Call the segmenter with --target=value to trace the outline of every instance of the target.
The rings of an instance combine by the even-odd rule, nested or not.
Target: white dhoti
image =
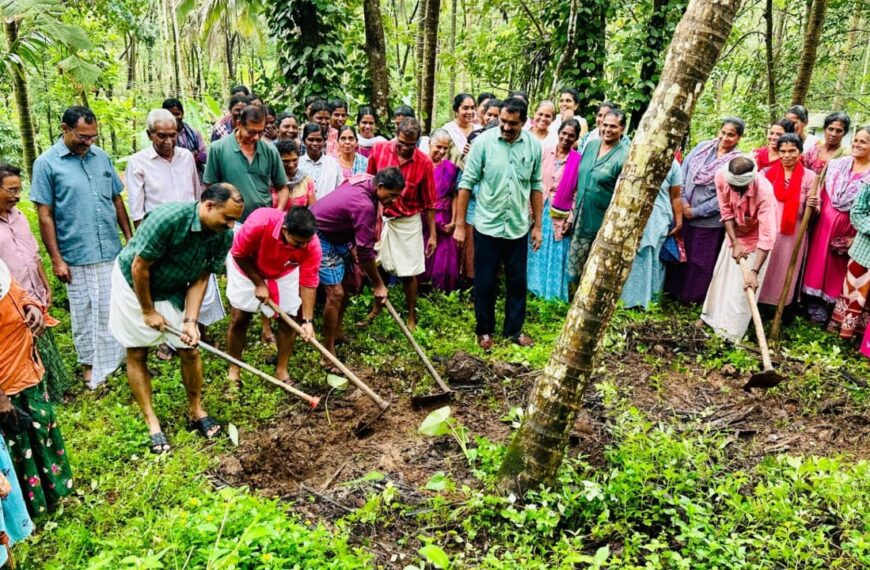
[[[208,286],[202,304],[199,315],[198,322],[204,326],[208,326],[222,320],[226,315],[220,294],[216,275],[212,274],[209,277]]]
[[[106,382],[108,376],[112,374],[124,360],[125,352],[108,330],[108,324],[110,317],[110,301],[112,286],[112,273],[113,261],[76,266],[70,265],[71,282],[67,286],[74,345],[77,353],[79,364],[92,366],[92,379],[88,386],[93,389]]]
[[[129,348],[138,348],[156,346],[166,342],[175,348],[191,348],[176,336],[170,333],[157,330],[146,325],[138,298],[133,290],[124,277],[119,266],[116,262],[112,272],[111,312],[108,327],[112,334],[122,346]],[[180,331],[183,327],[184,313],[173,305],[170,301],[154,301],[154,309],[163,316],[168,325]]]
[[[383,227],[380,239],[375,248],[378,252],[378,261],[383,269],[389,273],[399,277],[410,277],[422,274],[425,270],[425,257],[422,220],[420,215],[391,218],[383,218]]]
[[[709,288],[705,300],[700,318],[712,328],[719,335],[735,343],[741,340],[752,320],[752,314],[744,288],[744,280],[741,268],[733,259],[730,240],[726,237],[720,251]],[[757,255],[757,250],[748,255],[745,261],[748,268],[753,269]],[[767,261],[756,276],[760,291],[767,268]]]
[[[236,265],[232,257],[228,256],[226,265],[227,269],[227,287],[226,292],[229,303],[233,308],[250,313],[261,312],[270,318],[274,315],[274,311],[266,305],[261,303],[254,295],[255,285]],[[299,270],[295,269],[290,273],[277,279],[267,279],[266,284],[269,289],[271,299],[285,312],[292,317],[296,315],[301,305],[301,299],[299,291]]]

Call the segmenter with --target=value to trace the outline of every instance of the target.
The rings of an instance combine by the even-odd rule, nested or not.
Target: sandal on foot
[[[197,430],[200,434],[200,435],[209,440],[213,440],[220,435],[223,428],[215,419],[207,415],[196,420],[192,420],[189,425],[189,430]],[[217,426],[217,430],[211,431]]]
[[[158,455],[167,452],[171,450],[171,447],[167,438],[163,432],[158,432],[150,435],[150,441],[151,439],[150,449],[151,453]]]
[[[169,345],[164,343],[159,346],[156,352],[155,356],[159,359],[165,361],[171,360],[173,358],[174,354],[172,350]]]
[[[319,363],[322,368],[329,374],[339,375],[343,375],[343,372],[339,368],[335,366],[330,362],[325,359],[321,359]]]

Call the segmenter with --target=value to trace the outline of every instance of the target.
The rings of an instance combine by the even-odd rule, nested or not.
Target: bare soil
[[[294,511],[309,520],[332,521],[363,505],[372,489],[383,489],[388,481],[396,488],[399,500],[411,506],[422,502],[428,492],[422,489],[436,472],[445,471],[455,483],[478,486],[458,445],[449,437],[427,437],[417,434],[417,429],[430,410],[413,410],[406,379],[364,369],[359,375],[383,396],[394,394],[390,408],[372,426],[371,434],[361,439],[351,433],[361,422],[376,415],[379,409],[357,389],[330,393],[317,412],[291,412],[256,432],[242,433],[240,444],[231,455],[224,457],[214,476],[217,484],[246,485],[267,496],[290,500]],[[693,352],[706,342],[702,332],[688,331],[681,339],[672,339],[653,326],[643,325],[629,331],[624,353],[606,356],[601,376],[615,381],[620,394],[652,419],[668,423],[683,431],[720,431],[726,433],[735,455],[748,467],[769,454],[851,455],[857,458],[870,458],[870,417],[853,408],[847,398],[823,402],[816,414],[802,414],[803,406],[785,390],[743,392],[744,377],[727,368],[709,373],[700,366],[668,367],[678,352]],[[503,443],[511,432],[510,424],[502,419],[512,407],[521,406],[537,373],[513,364],[481,360],[460,352],[441,364],[446,379],[457,392],[451,404],[454,417],[472,433]],[[591,388],[571,435],[569,454],[583,456],[593,465],[604,466],[604,452],[611,443],[607,413],[599,395]],[[379,565],[402,567],[416,547],[416,538],[398,547],[397,538],[415,536],[415,530],[358,525],[353,536],[375,553]],[[802,364],[779,363],[784,373],[794,377],[802,372]],[[357,481],[374,470],[385,476],[380,481]],[[641,347],[652,347],[646,355],[637,350]]]

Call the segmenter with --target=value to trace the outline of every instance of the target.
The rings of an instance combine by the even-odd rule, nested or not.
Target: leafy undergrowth
[[[466,294],[421,298],[418,340],[440,362],[463,350],[494,372],[463,392],[451,412],[408,412],[409,396],[435,390],[400,333],[385,313],[368,331],[349,330],[354,339],[339,354],[395,402],[368,439],[356,440],[338,430],[342,421],[356,419],[355,391],[330,388],[311,348],[301,346],[291,362],[294,379],[305,390],[330,397],[328,411],[311,414],[284,393],[248,376],[238,399],[224,397],[225,364],[204,356],[206,410],[240,429],[240,447],[225,438],[211,444],[187,431],[185,398],[177,361],[153,361],[156,409],[174,449],[160,458],[148,454],[146,430],[121,371],[111,380],[108,392],[79,393],[58,414],[75,471],[77,491],[59,511],[39,522],[39,533],[14,549],[23,568],[466,568],[857,568],[870,566],[870,465],[867,461],[868,367],[851,346],[800,320],[786,327],[782,355],[776,362],[790,380],[765,394],[746,395],[739,388],[760,361],[754,346],[734,347],[693,328],[697,309],[667,303],[648,312],[619,310],[608,334],[592,391],[573,431],[567,459],[554,488],[530,494],[525,501],[498,493],[496,471],[509,434],[521,418],[525,394],[560,332],[567,305],[530,300],[528,331],[539,343],[528,351],[499,339],[491,356],[484,357],[474,344],[473,313]],[[72,366],[74,359],[63,290],[55,286],[59,344]],[[245,359],[261,366],[270,349],[257,341],[260,325],[254,325]],[[347,319],[349,325],[366,315],[369,295],[352,301]],[[271,457],[269,480],[252,477],[246,470],[261,467],[263,454]],[[226,481],[227,461],[239,461],[239,480]],[[210,331],[222,346],[225,326]]]

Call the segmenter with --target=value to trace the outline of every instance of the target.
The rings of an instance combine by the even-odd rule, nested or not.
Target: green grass
[[[724,435],[681,431],[649,420],[608,380],[600,384],[614,442],[605,450],[604,464],[594,468],[579,457],[567,460],[554,488],[532,494],[525,505],[497,494],[493,479],[504,447],[480,438],[475,441],[479,485],[457,489],[448,471],[424,505],[414,505],[411,518],[389,489],[373,491],[366,505],[328,528],[323,521],[303,520],[284,505],[240,489],[216,490],[205,475],[233,445],[226,439],[210,445],[186,430],[186,405],[177,362],[155,361],[155,408],[175,449],[160,458],[146,452],[147,432],[121,372],[109,381],[113,388],[101,398],[86,392],[58,410],[74,471],[77,492],[60,510],[39,522],[39,533],[14,549],[22,568],[362,568],[371,566],[371,556],[351,538],[358,523],[410,529],[403,540],[432,544],[416,558],[396,565],[470,567],[524,569],[607,567],[612,568],[854,568],[870,565],[870,465],[845,458],[769,457],[747,469]],[[866,406],[867,389],[841,381],[835,372],[844,369],[859,377],[867,376],[868,365],[842,342],[801,321],[786,329],[785,353],[804,362],[806,372],[783,388],[810,414],[823,399],[844,393],[856,406]],[[251,430],[288,408],[301,406],[280,391],[249,378],[241,401],[223,399],[224,363],[205,356],[205,408],[223,420]],[[459,349],[480,356],[473,334],[473,313],[466,294],[437,295],[421,299],[417,339],[431,355],[449,356]],[[403,371],[421,375],[413,353],[405,347],[400,331],[384,315],[344,353],[353,363],[388,372]],[[501,340],[490,358],[542,367],[561,329],[567,305],[530,300],[527,331],[539,342],[528,351]],[[605,341],[607,353],[624,351],[628,327],[648,324],[684,331],[698,315],[692,308],[668,304],[646,313],[619,310]],[[755,354],[720,342],[710,342],[701,356],[681,355],[668,362],[647,351],[644,357],[665,371],[698,365],[711,370],[728,363],[742,371],[757,367]],[[314,352],[306,346],[293,357],[291,373],[305,386],[318,386],[324,381]],[[57,337],[70,366],[75,363],[63,290],[56,282],[54,315],[62,321]],[[347,324],[363,317],[371,298],[365,295],[351,302]],[[245,354],[262,363],[263,348],[255,345]]]

